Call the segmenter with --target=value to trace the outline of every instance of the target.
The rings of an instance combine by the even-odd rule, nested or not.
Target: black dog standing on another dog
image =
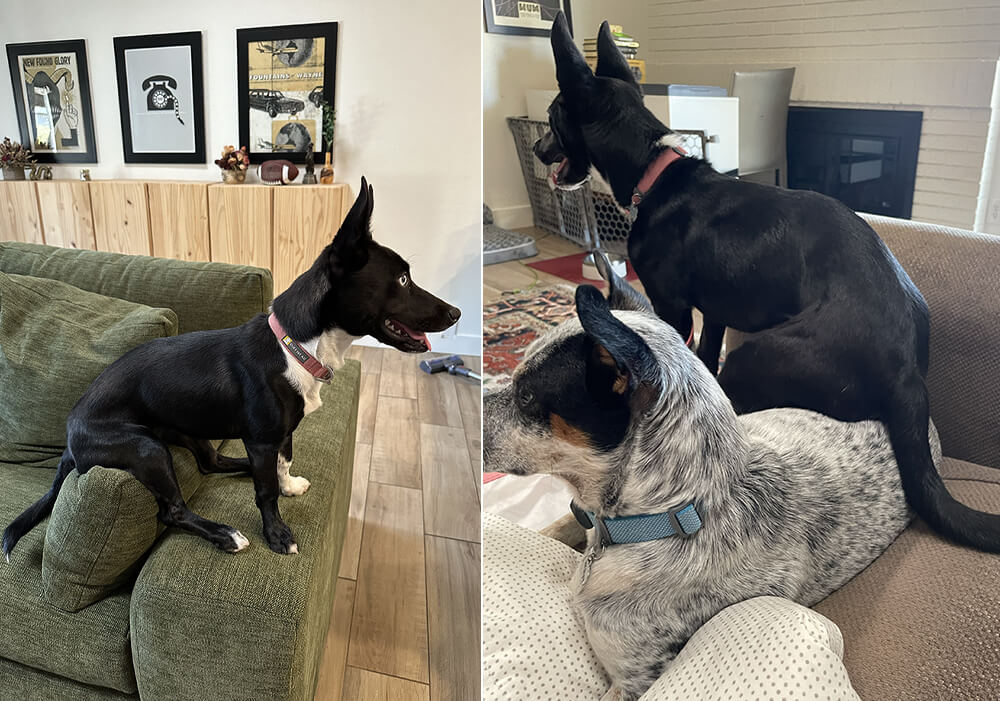
[[[128,471],[154,494],[162,523],[194,532],[225,551],[238,552],[250,543],[237,529],[199,517],[184,504],[167,444],[184,446],[193,452],[202,473],[248,471],[252,476],[265,539],[272,550],[284,554],[299,552],[291,531],[278,512],[278,494],[301,495],[309,485],[306,479],[288,474],[292,459],[292,434],[303,417],[320,406],[319,388],[343,362],[343,354],[354,339],[367,335],[407,353],[430,350],[424,331],[442,331],[457,322],[461,311],[413,284],[408,264],[395,252],[373,241],[370,227],[374,192],[363,177],[360,192],[338,233],[313,264],[274,300],[271,315],[261,314],[236,328],[192,333],[150,341],[125,354],[98,376],[75,406],[67,419],[67,443],[52,488],[4,531],[2,547],[7,559],[19,539],[50,513],[64,479],[74,469],[83,474],[96,465]],[[249,459],[236,459],[218,455],[209,439],[243,439]]]
[[[928,366],[929,314],[924,298],[875,232],[847,206],[824,195],[739,181],[715,172],[707,162],[677,153],[671,131],[644,107],[641,91],[604,22],[599,32],[597,73],[591,71],[570,36],[565,18],[558,16],[551,37],[560,93],[549,108],[550,130],[534,147],[543,164],[560,164],[553,178],[559,188],[579,187],[594,166],[609,183],[618,203],[636,214],[627,245],[630,258],[658,315],[688,338],[692,328],[692,308],[698,308],[706,318],[697,354],[715,373],[726,326],[746,333],[742,346],[730,352],[718,379],[739,414],[784,406],[811,409],[845,422],[877,418],[886,424],[909,504],[936,530],[958,542],[991,552],[1000,552],[1000,517],[968,508],[950,496],[933,463],[928,442],[929,407],[925,378]]]

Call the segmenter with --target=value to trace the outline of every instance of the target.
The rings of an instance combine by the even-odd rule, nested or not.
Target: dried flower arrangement
[[[9,137],[5,137],[0,144],[0,167],[18,172],[23,176],[23,169],[35,163],[35,161],[30,150],[21,144],[13,141]]]
[[[245,146],[237,150],[231,145],[226,145],[222,151],[221,158],[213,162],[222,170],[237,170],[245,172],[249,165],[249,157]]]

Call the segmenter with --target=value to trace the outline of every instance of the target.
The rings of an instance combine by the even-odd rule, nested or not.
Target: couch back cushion
[[[47,279],[0,273],[0,462],[55,468],[65,447],[67,415],[93,380],[112,362],[129,350],[152,339],[175,335],[177,331],[177,316],[169,309],[156,309],[83,291],[65,283]]]
[[[980,464],[1000,468],[1000,359],[1000,242],[1000,238],[941,226],[872,215],[864,215],[902,265],[927,301],[930,312],[930,360],[927,381],[930,397],[931,416],[939,432],[943,451],[947,456]]]
[[[178,333],[235,326],[268,309],[273,293],[271,272],[257,267],[210,262],[196,262],[84,250],[66,249],[29,243],[1,242],[0,247],[0,272],[20,274],[59,280],[88,291],[145,305],[172,309],[178,317]]]

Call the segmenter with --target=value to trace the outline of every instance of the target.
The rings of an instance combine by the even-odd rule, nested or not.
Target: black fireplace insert
[[[909,219],[911,215],[922,119],[922,112],[907,111],[802,107],[789,107],[787,133],[788,167],[788,187],[792,189],[807,189],[830,195],[858,211]]]

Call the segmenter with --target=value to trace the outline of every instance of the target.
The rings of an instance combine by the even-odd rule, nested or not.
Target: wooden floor
[[[316,701],[425,701],[478,699],[480,692],[480,384],[466,378],[440,373],[430,376],[418,370],[418,361],[432,355],[414,356],[390,350],[355,346],[348,355],[362,360],[361,397],[351,504],[332,617],[316,695]],[[464,357],[466,365],[479,372],[479,357]]]

